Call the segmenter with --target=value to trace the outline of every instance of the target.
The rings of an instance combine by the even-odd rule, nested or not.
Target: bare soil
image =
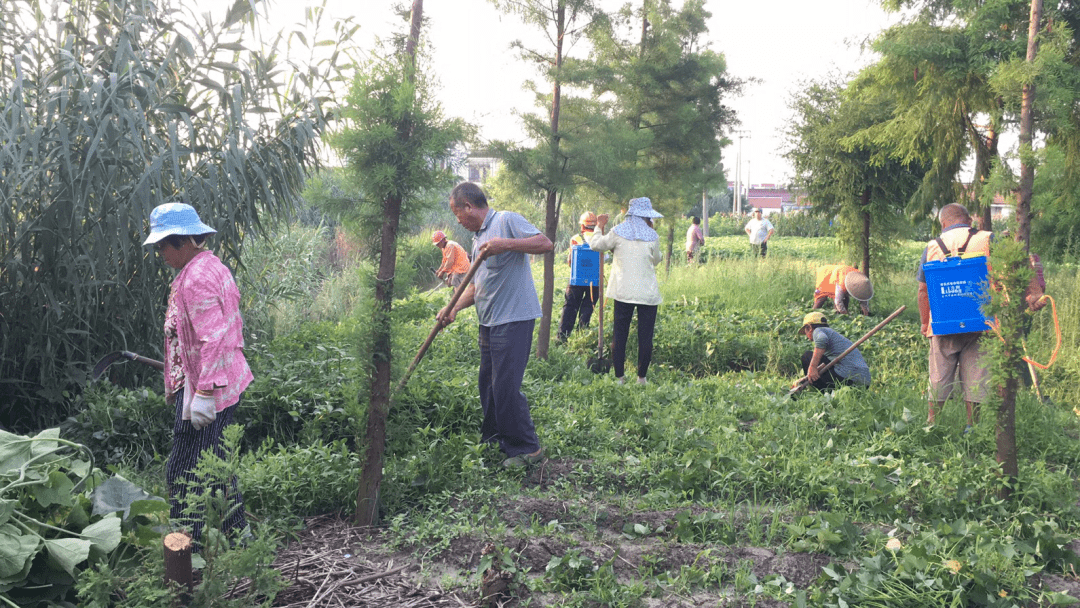
[[[532,593],[524,583],[525,577],[542,577],[549,562],[573,549],[596,564],[609,563],[617,581],[623,585],[662,572],[678,573],[684,566],[726,572],[718,585],[663,589],[657,596],[642,599],[645,608],[754,605],[766,608],[789,605],[758,594],[751,601],[734,589],[734,572],[752,572],[761,582],[777,573],[800,590],[808,587],[835,558],[823,554],[780,552],[763,547],[684,543],[665,533],[638,536],[622,533],[626,524],[642,524],[650,530],[674,528],[676,511],[631,511],[617,504],[528,496],[508,498],[496,510],[509,532],[504,536],[468,536],[446,539],[441,550],[420,546],[391,550],[379,528],[357,528],[336,515],[308,519],[307,528],[279,554],[275,565],[291,583],[278,597],[275,606],[397,606],[416,608],[435,606],[495,606],[534,608],[559,605],[561,596]],[[569,475],[584,463],[550,460],[523,477],[523,486],[543,489],[554,480]],[[477,572],[483,552],[498,546],[510,554],[514,572],[489,572],[481,578]],[[482,602],[482,588],[498,595]],[[736,522],[749,514],[732,513]]]

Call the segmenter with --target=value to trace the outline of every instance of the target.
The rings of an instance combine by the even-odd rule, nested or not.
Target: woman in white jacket
[[[613,361],[617,383],[624,383],[625,352],[630,323],[636,307],[638,314],[638,384],[644,384],[652,355],[653,339],[657,309],[662,300],[654,267],[661,261],[658,233],[652,228],[652,219],[664,216],[653,210],[649,198],[641,197],[630,201],[625,219],[609,233],[604,233],[609,216],[604,214],[597,217],[597,231],[588,239],[589,247],[595,251],[613,251],[614,260],[604,296],[614,299],[614,331]]]

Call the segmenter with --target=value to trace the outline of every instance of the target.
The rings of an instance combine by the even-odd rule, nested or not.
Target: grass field
[[[1072,545],[1080,526],[1076,473],[1080,458],[1077,390],[1080,294],[1075,269],[1049,267],[1049,292],[1056,298],[1065,344],[1054,366],[1040,376],[1044,403],[1025,387],[1016,406],[1021,480],[1011,503],[996,498],[1002,482],[995,459],[994,404],[986,404],[981,422],[965,435],[962,403],[950,402],[934,427],[926,427],[926,340],[919,335],[913,272],[920,245],[910,242],[896,256],[911,261],[875,275],[871,318],[829,316],[834,327],[854,340],[902,304],[909,309],[861,348],[875,376],[872,387],[785,397],[807,341],[796,333],[811,300],[813,267],[837,261],[830,239],[785,239],[774,242],[768,260],[749,259],[740,237],[710,239],[710,262],[690,268],[680,262],[661,275],[663,295],[648,386],[622,386],[585,368],[596,347],[595,324],[529,364],[524,386],[548,461],[524,473],[500,470],[501,454],[480,444],[475,313],[468,311],[441,334],[392,409],[382,499],[383,526],[342,537],[343,551],[373,563],[412,563],[408,583],[476,604],[484,570],[496,568],[507,582],[507,606],[1026,606],[1068,603],[1067,592],[1079,598]],[[308,542],[333,527],[296,528],[304,517],[353,511],[359,466],[356,439],[363,427],[365,321],[362,316],[308,324],[252,348],[256,378],[239,413],[250,437],[239,471],[247,508],[264,523],[259,534],[289,534]],[[416,293],[396,307],[395,367],[402,372],[450,292]],[[1055,326],[1048,312],[1039,314],[1026,344],[1038,361],[1049,359]],[[160,472],[151,466],[125,472],[153,491]],[[627,376],[631,375],[637,344],[630,338]]]

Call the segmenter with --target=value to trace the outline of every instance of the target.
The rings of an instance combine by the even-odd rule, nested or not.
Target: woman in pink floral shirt
[[[223,429],[232,423],[241,394],[254,378],[243,354],[242,320],[239,309],[240,296],[231,272],[206,246],[206,238],[217,231],[202,223],[193,207],[183,203],[167,203],[154,209],[150,216],[151,232],[143,245],[154,244],[165,263],[178,271],[171,285],[165,320],[165,387],[167,400],[175,406],[173,445],[166,469],[167,483],[172,504],[171,517],[174,523],[189,527],[196,544],[202,536],[203,516],[186,513],[188,484],[197,479],[194,470],[202,451],[211,450],[220,455]],[[246,529],[242,499],[234,479],[229,487],[212,488],[229,496],[233,504],[221,526],[227,534],[240,534]]]

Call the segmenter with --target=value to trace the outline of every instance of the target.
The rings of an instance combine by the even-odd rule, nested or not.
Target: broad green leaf
[[[17,435],[0,430],[0,473],[19,469],[33,456],[32,452],[31,443],[27,437]]]
[[[5,524],[10,518],[14,511],[15,507],[18,503],[16,500],[0,499],[0,525]]]
[[[33,487],[32,492],[39,505],[46,507],[53,505],[59,505],[68,506],[72,504],[73,496],[74,484],[67,475],[59,471],[54,471],[49,474],[47,483]]]
[[[89,540],[71,538],[51,539],[43,541],[49,554],[65,571],[74,576],[74,568],[80,563],[86,560],[88,556],[93,543]]]
[[[144,546],[150,546],[160,541],[163,535],[162,531],[156,527],[141,525],[137,525],[135,532],[135,537],[138,544]]]
[[[107,553],[112,551],[119,545],[121,538],[121,520],[117,517],[109,516],[85,528],[80,534],[95,545],[102,549]]]
[[[34,437],[35,441],[31,442],[31,449],[34,456],[40,456],[56,449],[60,444],[54,440],[59,439],[59,428],[53,428],[45,429]]]
[[[170,508],[169,503],[160,498],[156,497],[144,500],[136,500],[131,503],[128,515],[130,517],[152,513],[168,512]]]
[[[104,515],[122,510],[126,519],[132,502],[149,499],[150,495],[142,489],[122,477],[114,476],[95,488],[91,496],[93,515]]]
[[[15,527],[9,524],[0,526],[0,583],[16,582],[23,579],[28,571],[33,557],[39,550],[42,540],[36,536],[23,534]]]

